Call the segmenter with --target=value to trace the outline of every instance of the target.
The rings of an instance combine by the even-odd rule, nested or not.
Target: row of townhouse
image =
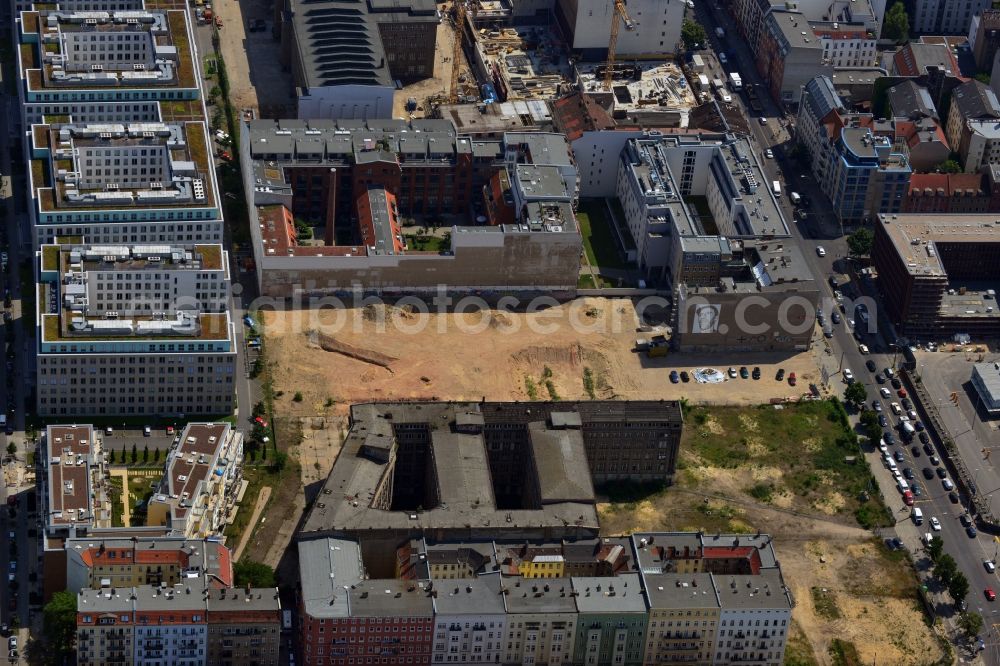
[[[558,543],[471,542],[431,544],[421,538],[401,546],[399,561],[410,577],[369,578],[358,542],[333,536],[298,543],[301,584],[299,605],[302,659],[304,664],[524,664],[635,665],[672,663],[777,665],[782,663],[793,604],[767,535],[661,533]]]

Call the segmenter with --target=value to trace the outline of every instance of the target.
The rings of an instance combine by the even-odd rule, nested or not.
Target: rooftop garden
[[[165,100],[160,102],[160,109],[161,117],[164,122],[197,121],[202,119],[202,113],[201,106],[197,101],[189,100]]]
[[[37,34],[39,31],[39,15],[38,11],[33,11],[22,14],[22,33],[27,34]],[[35,5],[35,9],[40,9],[40,5]]]
[[[31,165],[33,184],[35,188],[44,187],[51,187],[50,175],[46,160],[40,159],[32,159]]]
[[[222,250],[220,245],[197,245],[196,250],[201,257],[202,268],[206,270],[218,270],[222,268]]]
[[[47,245],[42,248],[42,271],[54,271],[59,269],[59,247],[52,245]]]
[[[203,313],[199,315],[200,328],[198,334],[190,336],[182,335],[98,335],[83,334],[71,335],[64,332],[64,327],[59,314],[46,314],[42,316],[43,342],[77,342],[82,343],[106,341],[156,341],[175,342],[181,344],[194,341],[217,340],[228,339],[229,335],[226,315],[215,313]]]
[[[37,68],[34,45],[23,43],[20,46],[22,65],[24,69],[30,69]]]
[[[178,83],[181,88],[190,88],[196,86],[195,68],[192,58],[192,52],[188,38],[186,18],[183,11],[171,11],[167,14],[171,37],[176,48],[179,60],[178,69]]]

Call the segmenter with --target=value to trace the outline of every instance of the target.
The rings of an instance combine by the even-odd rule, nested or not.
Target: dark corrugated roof
[[[393,82],[378,27],[380,23],[438,21],[434,0],[292,0],[291,8],[299,55],[307,87],[318,86],[349,85],[391,86]]]

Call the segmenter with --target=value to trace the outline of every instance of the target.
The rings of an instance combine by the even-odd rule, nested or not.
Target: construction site
[[[493,0],[481,0],[476,3],[454,3],[446,13],[438,31],[435,76],[397,90],[394,106],[402,117],[445,116],[442,108],[459,104],[479,104],[481,109],[494,104],[535,103],[540,107],[577,90],[589,94],[616,119],[652,122],[662,126],[687,127],[689,111],[699,103],[680,65],[662,55],[656,60],[616,57],[614,46],[617,28],[633,29],[634,25],[628,15],[616,13],[609,25],[610,38],[607,58],[596,62],[584,62],[568,41],[555,20],[538,21],[536,16],[526,23],[518,23],[507,4]],[[546,118],[529,105],[529,112],[535,122]],[[500,115],[524,115],[521,111]],[[618,9],[624,12],[624,4],[617,3]]]

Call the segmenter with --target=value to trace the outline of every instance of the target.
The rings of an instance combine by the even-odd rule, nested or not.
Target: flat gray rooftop
[[[720,604],[712,574],[706,573],[684,574],[663,573],[645,575],[647,599],[650,607],[656,609],[666,609],[679,608],[684,609],[697,608],[708,609],[719,608]]]
[[[646,613],[646,603],[642,593],[640,575],[633,573],[626,573],[611,577],[598,577],[576,576],[571,578],[572,587],[576,595],[577,610],[582,613]]]
[[[571,578],[526,578],[514,577],[504,579],[505,586],[508,591],[506,598],[508,613],[544,614],[551,613],[575,613],[577,609],[575,599],[572,594],[573,590]]]

